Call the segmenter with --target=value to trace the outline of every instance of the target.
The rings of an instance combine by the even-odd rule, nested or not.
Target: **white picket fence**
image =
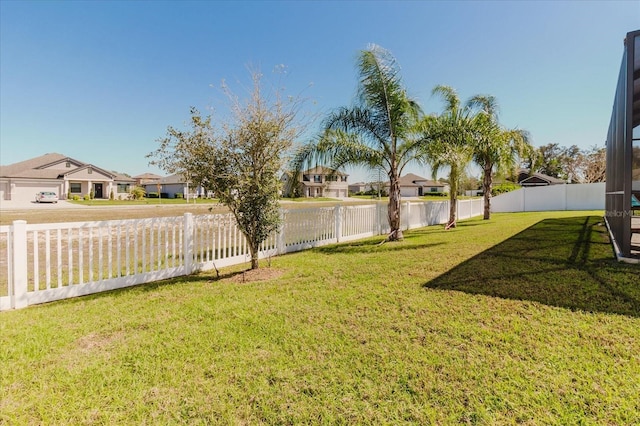
[[[8,226],[0,226],[0,311],[126,287],[242,263],[250,260],[248,247],[231,214],[195,215],[187,213],[180,217],[44,224],[29,224],[19,220]],[[369,205],[282,209],[283,225],[279,233],[273,235],[264,242],[260,254],[263,258],[329,244],[388,233],[387,206],[382,204]],[[448,217],[449,202],[403,202],[401,222],[403,230],[445,223]],[[482,199],[458,201],[458,219],[465,219],[482,214]]]

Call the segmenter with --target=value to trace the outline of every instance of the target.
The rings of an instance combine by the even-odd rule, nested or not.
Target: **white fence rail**
[[[29,224],[19,220],[8,226],[0,226],[0,311],[100,292],[193,273],[197,271],[223,267],[248,261],[249,249],[231,214],[203,215],[194,216],[188,213],[181,217],[45,224]],[[386,204],[308,208],[282,210],[283,224],[279,233],[273,235],[264,242],[260,254],[263,258],[333,243],[358,239],[389,232]],[[402,203],[402,228],[407,229],[447,223],[449,202]],[[459,220],[482,214],[482,199],[458,201]]]

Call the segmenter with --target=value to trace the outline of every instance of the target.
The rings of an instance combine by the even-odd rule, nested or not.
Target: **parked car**
[[[43,203],[47,202],[56,203],[58,202],[58,197],[56,193],[52,192],[41,191],[43,192],[38,192],[36,195],[36,202],[39,203]]]

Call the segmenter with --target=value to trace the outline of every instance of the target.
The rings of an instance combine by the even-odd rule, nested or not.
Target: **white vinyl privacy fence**
[[[19,220],[8,226],[0,226],[0,311],[110,290],[242,263],[250,260],[248,247],[231,214],[195,215],[187,213],[180,217],[45,224],[30,224]],[[387,206],[382,204],[369,205],[282,209],[283,225],[279,233],[273,235],[264,242],[259,256],[263,258],[333,243],[358,239],[388,233]],[[402,203],[402,229],[415,228],[446,223],[449,209],[446,202]],[[482,199],[459,201],[459,220],[482,215]]]
[[[533,187],[527,187],[493,197],[491,203],[491,212],[516,212],[539,211],[586,210],[605,210],[605,183],[592,183],[590,184],[567,184]]]

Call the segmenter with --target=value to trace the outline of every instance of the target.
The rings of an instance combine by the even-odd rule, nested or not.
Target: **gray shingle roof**
[[[0,166],[0,177],[13,178],[28,178],[51,179],[57,179],[61,176],[66,174],[66,171],[43,168],[56,163],[68,161],[79,168],[91,167],[113,177],[115,181],[134,182],[134,179],[116,172],[111,172],[88,163],[85,163],[59,153],[49,153],[44,155],[8,165]],[[76,168],[71,171],[77,171]]]

